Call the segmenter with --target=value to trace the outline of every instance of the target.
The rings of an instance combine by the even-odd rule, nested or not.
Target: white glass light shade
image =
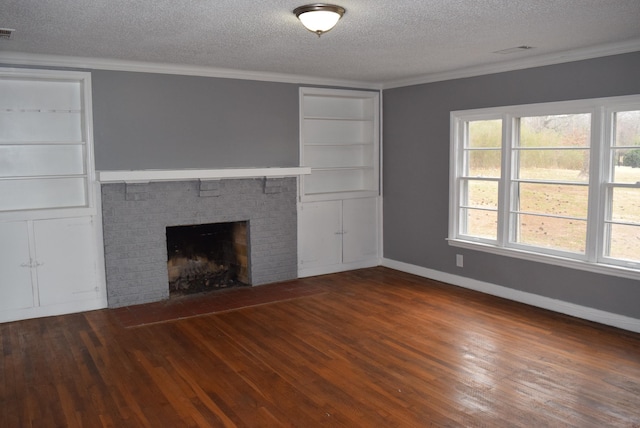
[[[328,31],[334,27],[340,18],[340,15],[334,12],[328,11],[312,11],[301,14],[299,18],[303,25],[312,32],[318,32],[316,31],[324,32]]]
[[[339,6],[323,4],[313,4],[299,7],[294,10],[294,14],[298,17],[304,26],[310,31],[320,35],[330,30],[334,27],[345,12],[345,9]]]

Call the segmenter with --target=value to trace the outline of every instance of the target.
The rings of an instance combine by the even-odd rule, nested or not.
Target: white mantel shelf
[[[118,182],[139,182],[193,180],[200,179],[210,180],[221,179],[255,178],[268,177],[281,177],[305,175],[311,173],[311,168],[307,167],[269,167],[267,168],[237,168],[215,169],[190,169],[168,170],[131,170],[109,171],[98,171],[98,181],[103,183]]]

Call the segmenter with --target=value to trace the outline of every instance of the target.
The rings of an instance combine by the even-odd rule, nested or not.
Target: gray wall
[[[127,72],[92,70],[92,83],[95,157],[97,170],[259,167],[289,167],[298,165],[298,85],[292,84],[229,79]]]
[[[640,52],[523,70],[393,89],[384,91],[384,257],[390,259],[478,280],[635,318],[640,318],[640,283],[636,281],[532,262],[448,246],[446,240],[448,228],[449,111],[485,107],[636,94],[640,94]],[[455,267],[455,254],[464,254],[464,269]]]

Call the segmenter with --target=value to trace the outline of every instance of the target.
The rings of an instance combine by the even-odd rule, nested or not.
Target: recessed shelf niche
[[[301,200],[312,200],[335,199],[335,194],[340,194],[340,198],[375,196],[379,193],[379,104],[378,92],[306,88],[300,90],[301,164],[311,168],[311,174],[302,178],[301,187]]]

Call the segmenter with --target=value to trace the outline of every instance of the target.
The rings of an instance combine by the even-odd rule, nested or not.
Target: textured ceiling
[[[578,50],[594,49],[623,44],[627,51],[640,50],[640,0],[335,0],[348,10],[335,29],[320,38],[305,30],[292,13],[293,8],[306,3],[300,0],[0,0],[0,27],[16,29],[13,39],[0,41],[0,52],[12,52],[113,59],[199,66],[258,72],[276,73],[381,84],[499,63],[561,55]],[[530,50],[503,56],[492,52],[522,45],[535,46]]]

